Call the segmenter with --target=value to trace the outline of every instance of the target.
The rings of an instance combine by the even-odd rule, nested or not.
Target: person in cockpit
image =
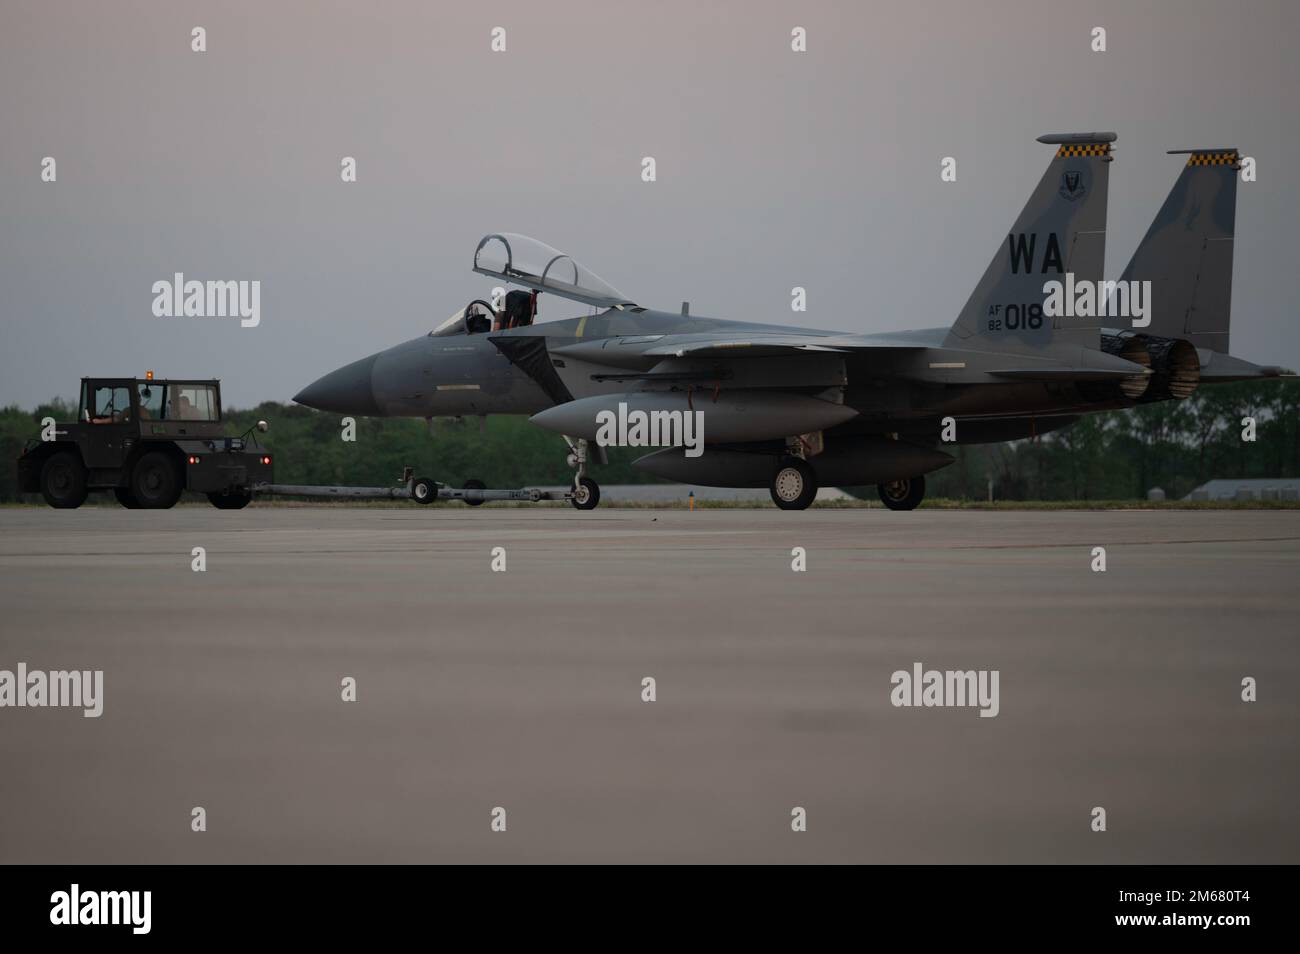
[[[536,315],[537,291],[514,290],[507,293],[503,310],[500,318],[498,330],[528,326],[532,324]]]
[[[465,313],[466,332],[472,335],[487,332],[493,329],[496,319],[496,313],[485,303],[475,302],[468,306]]]

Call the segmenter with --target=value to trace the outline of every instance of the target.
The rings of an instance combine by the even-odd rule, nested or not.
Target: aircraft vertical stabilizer
[[[1009,232],[1002,238],[990,264],[946,338],[945,347],[1009,353],[1039,353],[1050,350],[1069,351],[1079,347],[1099,348],[1101,320],[1093,317],[1047,317],[1043,312],[1045,282],[1058,281],[1067,289],[1081,282],[1099,282],[1103,278],[1109,166],[1114,132],[1043,135],[1037,141],[1058,146],[1056,154]]]
[[[1236,148],[1171,152],[1189,157],[1179,177],[1123,273],[1122,280],[1151,280],[1152,322],[1144,331],[1150,335],[1188,339],[1195,347],[1228,353],[1236,204],[1239,155]]]

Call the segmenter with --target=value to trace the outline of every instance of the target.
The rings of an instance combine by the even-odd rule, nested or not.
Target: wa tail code
[[[1035,252],[1038,238],[1037,234],[1016,233],[1007,235],[1010,258],[1011,274],[1019,274],[1022,270],[1027,274],[1035,271]],[[1059,237],[1054,233],[1049,233],[1043,247],[1041,267],[1037,269],[1041,274],[1050,271],[1063,274],[1065,270],[1060,247]]]

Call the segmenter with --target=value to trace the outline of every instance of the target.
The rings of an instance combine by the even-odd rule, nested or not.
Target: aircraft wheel
[[[207,496],[211,504],[218,509],[229,510],[236,510],[245,508],[252,500],[252,493],[245,491],[232,491],[227,493],[209,492]]]
[[[600,495],[598,484],[590,478],[582,477],[574,488],[574,495],[569,500],[575,508],[581,510],[593,510],[599,505]]]
[[[419,504],[424,505],[432,504],[437,498],[437,488],[435,482],[428,478],[416,478],[412,484],[411,495],[413,500]]]
[[[925,480],[923,476],[905,478],[878,485],[878,492],[881,499],[887,508],[898,511],[913,510],[922,502],[925,494]]]
[[[476,479],[470,479],[464,483],[462,489],[467,490],[473,489],[478,490],[483,490],[487,488],[483,481]],[[466,500],[462,501],[470,506],[479,506],[486,502],[482,499],[474,500]]]
[[[49,506],[59,509],[73,509],[78,507],[85,501],[88,492],[86,471],[76,454],[65,450],[52,455],[43,464],[40,476],[40,487],[43,496]]]
[[[143,509],[169,509],[180,499],[182,488],[175,463],[168,454],[160,452],[151,452],[142,456],[133,469],[131,481],[131,493]]]
[[[130,489],[118,487],[113,489],[114,498],[126,509],[141,509],[140,505],[134,497]]]
[[[812,467],[804,460],[792,456],[783,460],[773,477],[770,486],[770,493],[773,501],[782,510],[804,510],[815,500],[818,489],[816,474]]]

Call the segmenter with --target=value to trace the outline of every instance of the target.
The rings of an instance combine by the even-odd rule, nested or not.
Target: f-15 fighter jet
[[[294,397],[301,404],[342,414],[423,417],[520,414],[566,438],[575,471],[573,505],[594,509],[600,492],[587,467],[609,445],[660,446],[635,464],[667,479],[708,486],[767,487],[781,509],[806,509],[820,486],[875,484],[886,507],[914,509],[925,496],[925,475],[952,462],[945,445],[1014,440],[1067,426],[1084,413],[1188,397],[1199,384],[1282,374],[1227,355],[1237,151],[1196,149],[1120,282],[1103,282],[1108,177],[1115,133],[1043,135],[1038,141],[1055,147],[1055,155],[952,326],[890,334],[854,334],[665,312],[638,305],[568,256],[538,241],[512,233],[490,233],[476,246],[473,271],[519,288],[494,301],[475,299],[431,332],[328,373]],[[542,293],[579,302],[593,310],[585,316],[537,323],[537,299]]]

